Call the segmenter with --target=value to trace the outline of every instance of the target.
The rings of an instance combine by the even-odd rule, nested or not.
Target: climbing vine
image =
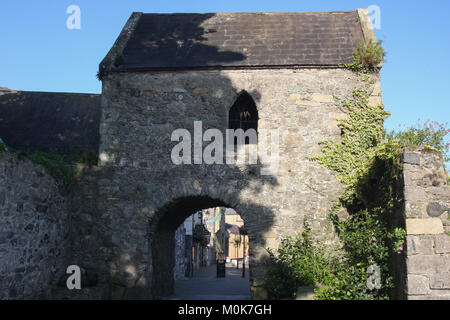
[[[369,104],[369,93],[367,89],[354,89],[351,98],[343,102],[343,106],[349,118],[338,121],[342,131],[341,142],[322,142],[323,154],[314,159],[334,171],[338,180],[344,184],[345,190],[340,198],[340,202],[330,211],[330,217],[343,244],[345,251],[345,266],[353,276],[350,280],[344,273],[335,273],[336,279],[332,280],[333,286],[324,286],[318,292],[318,298],[340,297],[340,287],[347,288],[347,294],[349,298],[380,299],[387,299],[393,282],[389,272],[388,262],[391,251],[399,252],[400,244],[404,239],[404,234],[401,229],[389,230],[388,221],[389,216],[394,214],[402,200],[397,192],[397,182],[401,168],[399,160],[402,149],[402,145],[396,140],[387,138],[382,122],[389,117],[389,113],[385,111],[383,105],[374,106]],[[372,266],[378,266],[381,272],[379,282],[376,289],[370,289],[366,284],[370,276],[366,271]],[[351,215],[347,220],[339,221],[336,212],[343,206]],[[356,283],[352,291],[348,285],[349,281]]]
[[[393,281],[388,264],[391,255],[401,255],[404,251],[406,233],[404,229],[397,227],[392,229],[388,221],[402,205],[403,200],[398,190],[398,183],[401,171],[400,157],[403,150],[408,147],[422,147],[426,150],[441,153],[445,160],[450,145],[444,141],[449,131],[445,124],[433,123],[420,128],[411,127],[406,130],[387,134],[383,127],[383,122],[390,114],[384,110],[384,105],[373,106],[369,104],[369,89],[355,89],[351,98],[342,103],[349,118],[338,121],[343,133],[340,142],[322,142],[323,154],[314,159],[334,171],[338,180],[344,184],[345,190],[338,203],[331,210],[330,217],[343,244],[345,251],[342,261],[342,272],[336,272],[328,279],[329,283],[317,290],[317,299],[333,299],[337,298],[352,299],[388,299],[390,290],[393,286]],[[376,287],[367,285],[371,276],[366,272],[376,265],[380,271],[380,278]],[[350,218],[340,222],[336,212],[343,206],[350,214]]]
[[[275,263],[275,268],[270,273],[269,292],[280,291],[284,288],[270,287],[270,283],[277,284],[276,269],[280,274],[290,270],[288,277],[294,285],[311,285],[314,281],[317,286],[315,299],[356,299],[373,300],[388,299],[393,282],[388,265],[390,254],[403,254],[404,230],[399,229],[389,230],[388,218],[398,209],[402,200],[397,191],[397,183],[401,168],[399,159],[404,146],[396,139],[388,138],[383,127],[383,122],[389,115],[382,105],[372,106],[369,102],[369,93],[371,82],[366,79],[367,87],[362,89],[354,89],[350,98],[342,101],[342,110],[347,114],[347,118],[338,121],[342,133],[340,141],[321,141],[323,154],[312,158],[332,170],[345,189],[338,202],[332,208],[329,215],[343,246],[339,256],[333,257],[322,253],[314,253],[315,257],[323,257],[319,260],[308,258],[311,254],[310,249],[303,247],[308,253],[303,250],[297,251],[289,258],[283,248],[305,242],[304,233],[301,238],[289,241],[276,256],[272,255],[272,259]],[[292,263],[287,261],[306,261],[315,265],[302,270],[327,270],[320,278],[312,272],[309,278],[303,274],[293,272]],[[343,207],[351,215],[348,219],[341,221],[337,214]],[[379,275],[374,280],[368,270],[375,269],[379,270]],[[279,287],[282,282],[277,282]]]

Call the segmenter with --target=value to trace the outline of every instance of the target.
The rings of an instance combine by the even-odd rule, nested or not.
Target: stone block
[[[337,128],[339,125],[338,121],[334,120],[329,122],[328,121],[327,126],[330,128]]]
[[[375,107],[380,105],[382,104],[382,100],[381,96],[370,96],[368,100],[368,105],[371,106]]]
[[[295,101],[300,99],[301,97],[301,95],[299,94],[291,94],[288,99],[290,101]]]
[[[440,204],[436,202],[431,202],[433,203],[429,203],[427,207],[427,214],[432,217],[440,217],[444,212],[448,212],[449,210],[449,208]]]
[[[280,234],[278,232],[271,230],[268,231],[263,234],[264,238],[275,238],[280,236]]]
[[[429,238],[425,238],[422,236],[409,235],[408,237],[407,235],[407,245],[408,255],[417,255],[415,254],[429,255],[433,254],[433,239]]]
[[[300,216],[297,210],[284,209],[280,209],[280,215],[283,216]]]
[[[312,96],[312,100],[317,102],[326,103],[332,103],[334,101],[333,96],[319,93],[314,93]]]
[[[314,101],[304,100],[299,100],[298,102],[297,100],[297,105],[301,106],[305,106],[314,107],[319,106],[319,103]]]
[[[426,204],[425,202],[417,201],[410,201],[408,200],[405,205],[405,214],[406,218],[425,218],[426,216]]]
[[[409,275],[408,278],[408,294],[413,295],[424,295],[429,294],[430,290],[430,286],[428,277],[420,275]]]
[[[344,119],[348,119],[349,117],[347,113],[341,112],[330,112],[329,114],[329,118],[332,119],[339,120]]]
[[[434,234],[442,234],[444,231],[442,221],[438,218],[428,218],[426,219],[406,219],[406,230],[408,235]]]
[[[419,274],[423,275],[426,274],[430,274],[445,273],[450,272],[450,256],[436,255],[416,255],[412,256],[407,256],[407,269],[409,274]]]
[[[376,81],[374,85],[373,92],[372,91],[372,96],[380,96],[382,92],[381,89],[381,83],[380,81]]]
[[[202,94],[206,94],[207,90],[206,88],[197,88],[193,90],[193,93],[197,95]]]
[[[421,187],[410,187],[405,190],[405,200],[408,201],[420,202],[426,200],[426,194],[425,190]]]
[[[403,156],[403,163],[406,163],[416,165],[420,165],[420,154],[416,153],[404,153]]]
[[[408,300],[450,300],[450,295],[445,295],[431,294],[429,295],[412,295],[408,296]]]
[[[431,289],[440,289],[438,290],[446,289],[450,289],[450,273],[443,273],[445,274],[440,274],[432,275],[430,278],[430,285]]]
[[[437,254],[449,254],[450,252],[450,236],[446,234],[441,234],[443,235],[437,235],[435,239],[435,250]]]

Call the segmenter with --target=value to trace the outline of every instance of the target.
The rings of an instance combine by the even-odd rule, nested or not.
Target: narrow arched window
[[[239,95],[229,111],[229,124],[228,128],[234,130],[241,129],[245,132],[250,129],[254,129],[257,133],[258,125],[258,113],[256,105],[253,99],[246,91],[242,91]],[[245,139],[245,144],[249,144],[251,142],[247,136]],[[237,144],[236,139],[234,144]]]

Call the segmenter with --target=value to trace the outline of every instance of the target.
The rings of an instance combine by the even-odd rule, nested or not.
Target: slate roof
[[[120,70],[149,69],[161,69],[233,67],[298,66],[338,66],[352,61],[352,53],[357,47],[358,42],[365,41],[357,10],[340,12],[304,13],[222,13],[200,14],[134,14],[135,21],[120,49],[121,54],[115,61],[115,69]]]
[[[89,94],[43,92],[9,91],[0,92],[0,136],[4,141],[6,145],[18,150],[27,151],[33,151],[37,150],[51,153],[68,154],[76,150],[86,150],[98,152],[99,140],[100,105],[100,95]]]

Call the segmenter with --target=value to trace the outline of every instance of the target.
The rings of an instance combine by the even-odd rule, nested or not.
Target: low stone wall
[[[19,160],[16,155],[6,152],[0,152],[0,299],[30,299],[41,295],[57,282],[61,275],[65,273],[68,238],[67,220],[68,216],[68,203],[65,197],[60,194],[56,181],[48,175],[44,168],[27,160]]]
[[[406,263],[407,273],[407,285],[406,294],[408,299],[450,300],[450,187],[447,182],[447,174],[444,169],[442,157],[436,153],[428,153],[421,150],[406,151],[403,157],[404,173],[405,213],[407,237]]]

